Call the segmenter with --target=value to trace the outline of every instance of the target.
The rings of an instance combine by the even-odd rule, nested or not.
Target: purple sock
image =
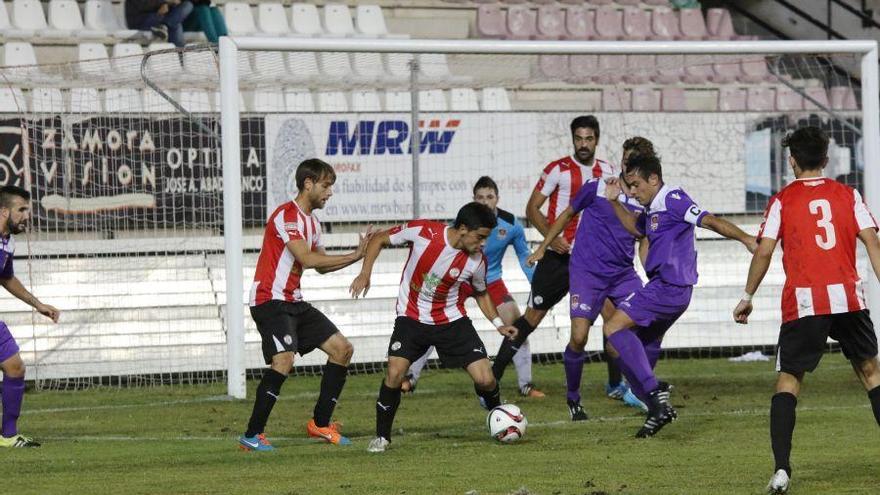
[[[656,378],[653,373],[651,366],[642,343],[636,335],[629,329],[623,329],[612,334],[608,339],[617,351],[624,366],[631,372],[627,376],[630,382],[631,387],[635,386],[647,392],[654,391],[658,386]]]
[[[656,367],[656,364],[659,358],[661,349],[660,348],[661,345],[660,340],[652,340],[643,344],[650,365],[652,370]]]
[[[567,400],[572,401],[579,402],[581,398],[580,393],[580,387],[585,358],[584,351],[577,352],[566,346],[563,355],[564,366],[567,386]]]
[[[620,358],[615,358],[614,361],[625,377],[626,377],[632,391],[641,401],[647,403],[647,395],[640,385],[632,376],[632,372]]]
[[[23,377],[15,378],[4,375],[2,391],[2,436],[9,438],[17,434],[17,420],[20,414],[25,388],[25,382]]]

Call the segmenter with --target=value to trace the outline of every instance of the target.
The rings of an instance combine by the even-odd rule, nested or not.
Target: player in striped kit
[[[245,433],[239,439],[240,448],[252,451],[270,451],[274,449],[264,434],[265,425],[294,362],[294,353],[305,354],[319,348],[328,355],[313,416],[306,426],[308,435],[336,445],[350,445],[349,439],[341,435],[338,424],[330,420],[346,380],[347,370],[353,351],[351,344],[328,318],[304,300],[300,288],[300,280],[304,270],[310,268],[322,273],[339,270],[360,260],[371,234],[370,228],[361,236],[358,248],[345,255],[327,255],[324,250],[320,223],[313,213],[324,206],[331,196],[336,174],[330,165],[318,159],[308,159],[299,164],[295,176],[298,193],[295,199],[279,206],[268,219],[250,296],[250,311],[262,339],[262,348],[265,362],[270,365],[257,388],[253,411]]]
[[[396,310],[397,314],[388,349],[388,367],[380,388],[376,406],[376,438],[368,445],[369,452],[384,452],[390,444],[392,424],[401,399],[401,384],[411,362],[424,354],[431,345],[435,347],[443,364],[448,367],[462,367],[472,377],[477,395],[489,410],[500,405],[500,394],[484,345],[466,314],[461,290],[463,283],[469,283],[474,291],[474,296],[482,312],[496,327],[501,334],[511,338],[516,336],[516,329],[503,323],[487,290],[486,275],[486,258],[481,249],[496,223],[496,214],[485,205],[473,201],[460,209],[452,226],[429,220],[415,220],[375,235],[367,247],[361,273],[353,281],[350,288],[352,296],[356,298],[368,292],[373,265],[383,247],[410,243],[410,253],[403,270]]]
[[[842,350],[867,392],[876,421],[880,426],[880,367],[876,334],[865,304],[861,281],[856,268],[856,238],[865,245],[875,276],[880,276],[880,242],[877,235],[878,226],[857,191],[821,175],[827,163],[828,137],[817,127],[805,127],[795,131],[784,139],[782,145],[790,148],[789,164],[797,178],[770,199],[758,237],[759,244],[751,262],[744,294],[734,311],[734,320],[745,325],[752,310],[751,300],[768,269],[777,242],[783,242],[783,265],[786,277],[781,299],[782,323],[778,340],[776,368],[778,375],[770,409],[770,433],[775,462],[774,473],[767,488],[769,493],[785,493],[789,488],[791,472],[790,457],[792,436],[795,423],[797,399],[805,372],[812,372],[820,361],[829,336],[840,343]]]

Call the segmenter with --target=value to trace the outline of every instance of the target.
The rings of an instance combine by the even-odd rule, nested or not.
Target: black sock
[[[318,427],[324,427],[328,426],[339,396],[346,381],[347,371],[347,366],[327,362],[324,368],[320,389],[320,393],[314,409],[313,416],[315,423]]]
[[[263,432],[269,416],[280,392],[282,386],[287,376],[276,371],[270,368],[265,372],[257,389],[253,410],[250,418],[245,436],[252,437]]]
[[[792,438],[796,420],[796,411],[797,399],[793,394],[786,392],[775,393],[771,400],[770,419],[770,426],[771,442],[775,460],[775,471],[783,468],[791,476],[790,457]]]
[[[870,400],[873,411],[874,416],[879,426],[880,424],[880,386],[878,386],[867,392]]]
[[[520,346],[534,330],[523,315],[512,324],[518,329],[518,334],[515,340],[504,339],[495,358],[493,365],[493,373],[497,382],[501,379],[507,366],[509,365]]]
[[[499,386],[497,380],[495,386],[492,390],[486,391],[481,389],[475,384],[474,388],[478,396],[483,398],[487,408],[490,410],[500,405],[501,405],[500,395],[500,391]]]
[[[383,378],[379,393],[379,397],[376,404],[376,430],[377,436],[383,437],[387,440],[391,441],[391,431],[394,418],[401,399],[401,388],[392,389],[386,386]]]
[[[622,381],[622,376],[621,371],[615,361],[606,351],[605,353],[605,357],[608,374],[608,384],[614,386],[619,385]],[[607,349],[608,344],[607,337],[603,335],[603,349]]]

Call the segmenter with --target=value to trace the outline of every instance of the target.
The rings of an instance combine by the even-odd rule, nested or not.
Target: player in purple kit
[[[576,232],[569,263],[570,314],[572,323],[572,333],[563,355],[567,387],[567,402],[570,411],[582,411],[580,386],[585,358],[584,351],[591,325],[601,312],[605,320],[625,297],[642,288],[642,282],[633,266],[635,238],[620,223],[611,204],[605,197],[606,180],[614,177],[613,173],[602,177],[592,179],[582,186],[571,203],[558,217],[546,234],[545,239],[528,261],[532,263],[539,261],[554,238],[559,235],[574,216],[583,212]],[[653,144],[645,138],[635,137],[624,142],[624,163],[637,154],[654,154]],[[624,197],[620,199],[635,216],[644,210],[634,199]],[[609,352],[608,359],[617,359],[616,353]],[[610,300],[611,304],[605,311],[606,300]],[[646,410],[644,403],[638,403]],[[577,419],[573,412],[572,419]]]
[[[620,180],[609,180],[604,192],[621,224],[635,237],[648,237],[649,245],[645,268],[649,281],[645,286],[624,298],[618,308],[604,324],[603,330],[610,343],[620,356],[619,364],[634,393],[648,404],[649,409],[645,423],[637,433],[637,437],[651,437],[664,426],[678,417],[670,403],[667,387],[661,387],[653,371],[660,353],[660,347],[664,334],[684,312],[690,303],[693,286],[698,280],[695,226],[711,229],[726,238],[740,241],[753,253],[756,246],[755,238],[731,223],[702,210],[682,189],[664,184],[660,159],[655,155],[635,155],[628,161],[624,176],[625,184],[631,195],[646,209],[635,217],[622,201]]]

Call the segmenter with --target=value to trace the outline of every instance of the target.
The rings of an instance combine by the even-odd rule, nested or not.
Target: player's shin
[[[269,367],[264,374],[257,388],[253,410],[248,425],[245,437],[252,437],[258,434],[263,433],[269,416],[280,393],[281,388],[287,376]]]
[[[393,389],[387,386],[383,378],[376,404],[376,435],[390,441],[391,439],[391,432],[392,426],[401,397],[401,392],[400,388]]]
[[[336,363],[328,362],[324,368],[320,389],[320,393],[314,409],[313,416],[315,423],[318,427],[325,427],[329,425],[331,418],[339,397],[346,381],[347,371],[347,367]]]
[[[2,437],[11,437],[17,434],[17,420],[20,414],[25,388],[25,382],[24,377],[11,377],[8,375],[4,375],[2,390]]]
[[[563,358],[567,388],[567,401],[580,402],[580,387],[585,358],[585,353],[582,351],[579,352],[572,349],[568,344],[563,352]]]
[[[622,380],[621,371],[617,364],[616,359],[611,358],[606,351],[606,363],[608,375],[608,385],[615,385],[619,384]],[[607,348],[607,337],[603,336],[603,348]]]
[[[792,437],[796,419],[796,412],[797,398],[789,392],[775,393],[771,400],[770,417],[770,432],[772,448],[775,460],[775,470],[783,469],[791,476],[790,458]]]
[[[516,339],[512,341],[505,338],[500,347],[493,364],[493,373],[497,381],[501,379],[507,366],[509,365],[520,346],[528,337],[533,332],[535,328],[530,325],[523,315],[512,324],[517,328],[518,332]]]
[[[500,390],[497,380],[494,386],[491,390],[482,390],[479,385],[475,384],[474,387],[476,393],[482,400],[482,404],[484,404],[486,409],[490,410],[500,405],[501,405]]]
[[[872,408],[875,419],[880,426],[880,386],[878,386],[867,392]]]
[[[630,389],[636,397],[644,403],[648,404],[650,400],[647,393],[633,376],[631,370],[624,364],[619,357],[613,359],[615,363],[627,379],[630,385]]]
[[[658,388],[658,383],[652,369],[644,347],[640,339],[629,329],[623,329],[614,333],[608,337],[609,341],[618,353],[623,364],[629,373],[627,376],[631,386],[635,386],[641,388],[646,394]]]

